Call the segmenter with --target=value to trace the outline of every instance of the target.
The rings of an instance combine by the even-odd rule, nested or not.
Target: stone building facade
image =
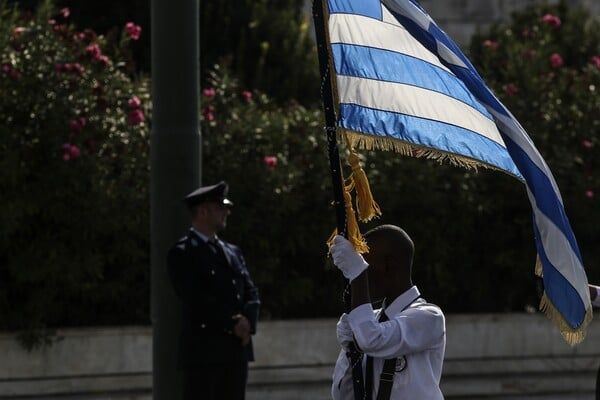
[[[558,0],[420,0],[420,4],[425,8],[441,28],[458,44],[464,48],[469,42],[472,35],[479,30],[483,30],[495,22],[509,20],[511,13],[524,9],[529,5],[546,3],[551,4],[558,3]],[[600,0],[570,0],[569,4],[586,8],[594,15],[600,17]]]

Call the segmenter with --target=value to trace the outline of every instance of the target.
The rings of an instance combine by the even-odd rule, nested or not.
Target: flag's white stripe
[[[339,43],[351,44],[388,50],[408,55],[420,59],[437,66],[451,74],[450,70],[441,63],[437,57],[430,52],[417,41],[401,26],[389,24],[370,18],[358,15],[346,14],[332,14],[329,20],[329,27],[330,41],[332,44]]]
[[[387,8],[382,6],[382,21],[385,23],[395,25],[403,29],[405,29],[404,28],[395,17],[391,14]]]
[[[547,258],[557,269],[562,276],[571,283],[582,299],[589,301],[589,293],[587,286],[577,285],[576,282],[583,282],[587,281],[583,266],[571,247],[568,240],[561,229],[554,224],[537,206],[535,198],[529,189],[527,191],[529,199],[532,204],[536,223],[545,252]]]
[[[416,116],[422,118],[440,121],[449,124],[453,124],[478,133],[503,146],[503,142],[495,124],[471,107],[450,97],[417,87],[401,84],[344,76],[337,76],[337,82],[339,99],[341,103],[359,104],[366,107]]]

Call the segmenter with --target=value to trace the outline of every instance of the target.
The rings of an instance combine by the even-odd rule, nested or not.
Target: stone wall
[[[555,3],[559,1],[552,0],[442,0],[420,0],[420,4],[425,8],[440,27],[458,44],[464,48],[469,42],[472,35],[479,30],[484,30],[494,22],[507,20],[512,12],[519,11],[532,4]],[[600,0],[570,0],[570,4],[587,8],[593,15],[600,16]]]
[[[566,344],[552,323],[542,314],[483,314],[479,315],[447,315],[447,348],[441,386],[447,400],[477,399],[514,400],[522,399],[569,400],[593,400],[597,368],[600,364],[600,321],[594,320],[588,330],[588,338],[580,345],[573,348]],[[58,340],[52,346],[29,353],[19,346],[12,334],[0,334],[0,400],[34,398],[40,400],[60,399],[65,400],[150,400],[152,391],[152,332],[150,327],[127,327],[58,331]],[[329,400],[332,371],[339,349],[335,336],[335,319],[294,321],[262,321],[254,339],[257,362],[251,364],[247,400]]]

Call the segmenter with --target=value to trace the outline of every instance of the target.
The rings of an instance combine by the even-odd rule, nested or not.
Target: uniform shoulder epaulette
[[[188,239],[188,236],[185,236],[181,238],[176,242],[175,247],[176,247],[182,250],[186,250],[186,243]]]

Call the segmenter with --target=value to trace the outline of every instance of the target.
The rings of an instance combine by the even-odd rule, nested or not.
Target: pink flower
[[[528,49],[527,51],[526,49],[525,56],[527,58],[533,58],[536,54],[536,50],[532,49]]]
[[[561,26],[561,21],[559,17],[549,14],[545,14],[540,20],[553,28],[557,28]]]
[[[62,157],[64,161],[70,161],[68,160],[79,158],[81,154],[80,149],[76,146],[72,145],[68,143],[64,143],[62,147],[63,151],[63,155]]]
[[[54,25],[56,24],[56,20],[55,19],[52,19],[48,20],[48,22],[50,25]]]
[[[273,171],[276,166],[278,161],[276,156],[265,156],[263,160],[264,164],[267,166],[270,171]]]
[[[585,149],[589,149],[591,148],[593,144],[592,143],[590,140],[585,139],[582,141],[582,145]]]
[[[79,158],[81,154],[80,151],[80,149],[76,146],[71,146],[70,149],[70,154],[72,159]]]
[[[100,47],[99,48],[98,44],[91,44],[86,47],[86,53],[94,59],[99,59],[101,56],[102,55]]]
[[[517,86],[513,84],[508,84],[505,90],[505,91],[507,95],[512,97],[514,95],[519,92],[519,90]]]
[[[15,27],[13,31],[13,34],[14,38],[18,38],[25,30],[25,28],[21,27]]]
[[[144,122],[145,118],[143,112],[139,109],[134,109],[129,112],[128,115],[127,121],[129,125],[138,125]]]
[[[213,121],[215,119],[214,112],[215,108],[214,106],[209,104],[205,109],[203,115],[205,119],[209,121]]]
[[[3,64],[2,67],[2,72],[6,74],[9,74],[12,70],[12,68],[10,64]]]
[[[140,38],[141,32],[142,30],[140,26],[136,25],[132,22],[128,22],[125,26],[126,31],[129,36],[132,40],[137,40]]]
[[[251,91],[247,91],[247,90],[242,92],[242,98],[243,96],[245,100],[248,101],[252,100],[253,95]]]
[[[205,88],[203,91],[203,95],[210,98],[215,96],[216,92],[214,88]]]
[[[111,62],[108,57],[104,55],[100,55],[97,59],[104,65],[107,66],[111,65]]]
[[[60,11],[61,15],[65,18],[68,18],[70,14],[70,9],[66,7],[60,10],[62,11]]]
[[[486,40],[483,42],[483,46],[489,48],[493,50],[496,50],[498,46],[498,43],[490,40]]]
[[[133,96],[128,102],[128,106],[129,108],[136,109],[140,107],[141,105],[141,101],[137,96]]]
[[[72,65],[72,72],[73,72],[78,75],[81,76],[85,70],[83,66],[81,64],[77,63],[76,63]]]
[[[592,199],[593,198],[595,194],[594,191],[590,190],[587,190],[585,193],[585,195],[588,199]]]
[[[77,135],[81,133],[84,125],[81,124],[80,121],[76,120],[71,120],[69,123],[71,133]]]
[[[596,67],[600,69],[600,56],[593,56],[592,59],[591,58],[593,65],[594,63]]]
[[[553,53],[550,58],[550,62],[552,67],[555,68],[559,68],[563,66],[564,65],[564,61],[562,57],[557,53]]]

